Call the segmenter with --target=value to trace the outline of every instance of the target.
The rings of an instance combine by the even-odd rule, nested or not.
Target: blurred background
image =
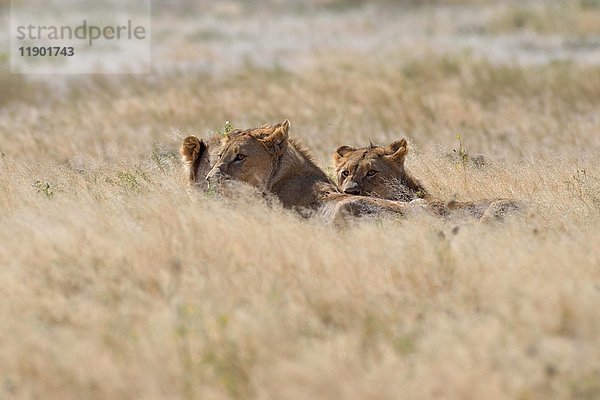
[[[246,61],[264,66],[277,66],[296,69],[319,63],[324,58],[357,53],[369,58],[394,63],[405,63],[427,54],[466,52],[496,62],[543,63],[559,60],[593,63],[600,62],[600,2],[596,0],[500,1],[475,0],[417,1],[306,0],[286,1],[198,1],[172,0],[155,2],[154,15],[155,64],[159,69],[170,62],[186,66],[220,70],[234,67]]]
[[[563,134],[578,137],[567,145],[583,153],[600,144],[590,130],[598,127],[597,105],[600,58],[600,0],[538,0],[516,1],[463,0],[378,0],[313,0],[223,1],[158,0],[152,1],[152,75],[11,75],[8,71],[8,31],[0,31],[0,106],[25,102],[36,105],[76,99],[107,96],[128,103],[130,117],[140,116],[137,127],[145,143],[168,141],[174,128],[183,133],[208,134],[228,120],[240,127],[288,118],[323,161],[337,144],[373,140],[381,143],[405,134],[420,146],[453,145],[458,132],[478,152],[496,152],[499,158],[523,158],[535,153],[556,152],[564,145]],[[7,26],[9,1],[1,3],[3,26]],[[160,95],[163,102],[148,99]]]
[[[393,64],[406,64],[425,55],[467,54],[497,63],[542,64],[554,61],[566,61],[591,64],[600,63],[600,0],[535,0],[513,1],[469,0],[261,0],[222,0],[152,0],[152,26],[153,64],[155,73],[177,70],[188,70],[218,73],[249,64],[260,67],[296,70],[325,63],[328,59],[353,55]],[[9,0],[0,0],[3,26],[8,27]],[[6,64],[8,47],[2,46],[0,61]],[[8,33],[6,28],[0,34],[3,45],[7,45]],[[13,0],[14,5],[29,3],[21,0]],[[90,2],[89,12],[93,13],[94,2]],[[1,89],[10,90],[6,81]]]

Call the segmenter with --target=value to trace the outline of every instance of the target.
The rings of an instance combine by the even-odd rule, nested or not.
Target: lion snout
[[[210,183],[221,183],[229,179],[228,175],[223,172],[218,166],[214,166],[209,172],[204,179]]]
[[[358,183],[351,181],[349,181],[343,185],[342,189],[344,193],[352,195],[360,195],[362,191]]]

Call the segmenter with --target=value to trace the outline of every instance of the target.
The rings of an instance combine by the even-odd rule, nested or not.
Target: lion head
[[[288,134],[290,122],[286,119],[284,122],[274,125],[264,125],[260,127],[246,130],[236,130],[229,133],[222,139],[222,146],[217,156],[216,162],[206,177],[210,184],[219,183],[226,180],[233,180],[243,182],[265,190],[277,166],[277,162],[285,151],[288,143]]]
[[[405,138],[394,142],[385,147],[371,145],[367,147],[358,149],[347,146],[340,147],[331,155],[336,174],[338,186],[345,194],[372,196],[393,200],[409,201],[428,196],[425,188],[406,171],[404,163],[408,150],[408,144]]]

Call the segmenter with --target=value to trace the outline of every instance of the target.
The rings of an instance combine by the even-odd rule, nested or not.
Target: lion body
[[[193,171],[194,165],[205,166],[205,162],[212,164],[206,178],[210,185],[218,185],[228,180],[243,182],[275,196],[279,199],[284,207],[297,210],[303,215],[319,214],[331,221],[335,222],[349,215],[358,216],[386,213],[403,214],[410,208],[421,208],[420,206],[412,207],[405,203],[376,198],[349,195],[340,192],[323,171],[315,164],[306,148],[298,140],[288,137],[289,120],[276,125],[268,125],[246,130],[235,130],[226,135],[217,143],[205,143],[195,138],[187,138],[182,146],[181,152],[189,170],[190,181],[198,180],[202,173]],[[191,147],[199,151],[186,151]],[[193,156],[203,158],[198,162]],[[190,146],[198,141],[200,145]]]
[[[489,199],[473,201],[445,201],[433,198],[422,184],[411,174],[407,171],[404,164],[408,149],[407,141],[403,139],[392,143],[386,147],[371,145],[367,147],[354,149],[348,146],[342,146],[333,153],[332,160],[336,175],[338,187],[346,193],[398,201],[414,201],[420,199],[419,202],[440,216],[455,215],[459,213],[463,213],[484,221],[502,219],[507,213],[518,210],[521,206],[518,202],[508,199]]]

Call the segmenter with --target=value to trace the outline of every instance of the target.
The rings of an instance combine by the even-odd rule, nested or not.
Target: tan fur
[[[331,155],[338,185],[342,191],[348,194],[371,196],[393,200],[408,201],[420,198],[428,198],[429,196],[424,186],[405,169],[404,163],[408,150],[408,145],[405,139],[391,143],[388,147],[372,146],[357,149],[347,146],[340,147]]]
[[[372,145],[358,149],[347,146],[339,147],[332,155],[332,162],[335,170],[338,187],[345,193],[401,201],[414,201],[420,199],[420,203],[426,205],[440,215],[446,215],[458,211],[463,211],[470,215],[483,220],[501,219],[505,214],[519,208],[518,203],[512,200],[502,199],[492,199],[466,202],[448,201],[433,198],[421,183],[408,172],[405,167],[405,159],[408,152],[408,144],[405,138],[391,143],[386,147]]]
[[[205,178],[215,161],[220,145],[221,139],[217,136],[212,136],[206,141],[199,139],[195,136],[190,136],[185,138],[179,150],[186,170],[188,174],[190,183],[208,189],[208,184]]]
[[[317,211],[329,215],[333,221],[341,216],[350,215],[357,216],[382,212],[403,213],[410,207],[406,203],[342,194],[325,174],[312,160],[309,153],[297,140],[289,138],[289,120],[275,125],[264,125],[258,128],[231,132],[223,138],[217,160],[206,178],[212,184],[218,184],[228,180],[232,180],[244,182],[276,196],[285,207],[295,209],[303,213],[307,210]]]

